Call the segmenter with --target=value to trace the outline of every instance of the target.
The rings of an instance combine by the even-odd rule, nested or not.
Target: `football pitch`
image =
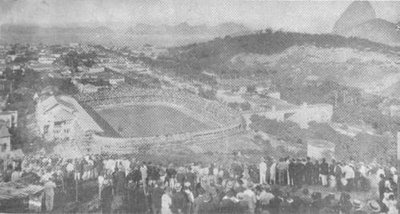
[[[213,127],[193,118],[177,109],[171,107],[160,105],[130,105],[128,106],[120,106],[100,109],[96,111],[111,127],[123,137],[146,137],[153,136],[170,135],[180,133],[201,131],[209,129]]]

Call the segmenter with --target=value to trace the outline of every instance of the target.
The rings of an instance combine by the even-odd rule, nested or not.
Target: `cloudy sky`
[[[257,0],[0,0],[0,23],[32,23],[46,26],[59,25],[89,24],[106,25],[111,27],[120,26],[131,26],[137,23],[160,24],[177,24],[183,22],[187,22],[191,24],[203,24],[215,25],[219,23],[231,21],[243,23],[255,29],[270,27],[287,30],[318,33],[330,31],[335,21],[352,1],[279,1]],[[376,11],[378,17],[394,22],[400,21],[400,2],[377,1],[379,2],[371,2]]]

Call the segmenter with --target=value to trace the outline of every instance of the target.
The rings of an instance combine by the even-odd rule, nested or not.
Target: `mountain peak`
[[[353,1],[347,8],[336,22],[334,26],[333,31],[335,33],[340,34],[358,25],[376,18],[376,14],[374,9],[370,3],[369,1]]]

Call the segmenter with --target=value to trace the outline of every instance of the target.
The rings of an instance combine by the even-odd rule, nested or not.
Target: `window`
[[[5,152],[7,148],[7,144],[3,144],[2,146],[1,144],[1,151],[4,152]]]
[[[66,124],[66,121],[56,121],[58,122],[54,122],[54,126],[60,126]]]
[[[49,129],[49,125],[45,125],[44,128],[44,134],[47,134]]]

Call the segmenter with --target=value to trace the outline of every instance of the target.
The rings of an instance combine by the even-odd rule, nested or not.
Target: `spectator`
[[[267,165],[264,158],[262,156],[261,161],[259,164],[259,182],[260,184],[264,184],[266,183],[266,179],[267,171],[268,170]]]
[[[52,181],[52,178],[49,179],[49,180],[45,182],[44,186],[45,204],[47,212],[51,212],[53,210],[54,198],[54,189],[56,188],[56,184]]]
[[[321,180],[322,186],[328,186],[328,179],[329,171],[329,167],[328,162],[327,164],[325,158],[323,158],[321,164],[319,166],[319,174],[320,172],[319,176]]]
[[[152,207],[153,214],[159,214],[161,213],[162,203],[162,197],[164,193],[163,184],[162,182],[158,182],[152,189],[151,194],[151,198],[152,204],[151,209]]]

